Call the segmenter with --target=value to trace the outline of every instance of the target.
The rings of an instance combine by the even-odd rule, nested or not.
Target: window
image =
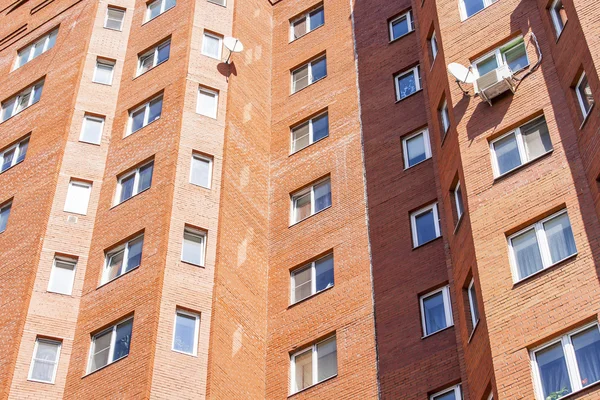
[[[102,138],[104,121],[104,117],[100,117],[88,115],[85,115],[83,121],[82,130],[80,136],[79,141],[87,143],[96,144],[100,144]]]
[[[210,189],[211,185],[212,169],[212,158],[207,157],[199,154],[193,154],[191,160],[190,179],[190,183],[199,186]]]
[[[75,180],[71,180],[68,187],[66,200],[65,202],[64,211],[83,215],[87,214],[88,205],[92,187],[91,183]]]
[[[58,32],[58,28],[46,34],[34,42],[18,52],[17,57],[15,68],[16,69],[22,66],[31,61],[40,55],[51,49],[55,45]]]
[[[399,74],[395,76],[396,95],[397,101],[401,100],[415,93],[421,89],[420,67],[417,66],[407,71]]]
[[[291,272],[291,303],[293,304],[333,286],[334,285],[333,254],[330,254]]]
[[[75,274],[77,260],[57,256],[54,259],[47,290],[49,292],[57,293],[67,295],[71,295]]]
[[[441,236],[438,216],[437,203],[432,204],[412,213],[411,218],[413,241],[414,248],[420,246]]]
[[[468,18],[491,5],[498,0],[460,0],[460,9],[461,19],[463,20]]]
[[[511,171],[520,166],[530,162],[551,151],[552,145],[547,125],[544,117],[542,116],[490,142],[490,147],[492,155],[492,164],[495,177],[499,177]]]
[[[426,128],[425,130],[412,134],[402,139],[403,152],[404,156],[404,165],[406,169],[418,164],[428,159],[432,156],[428,130]]]
[[[541,270],[549,267],[577,253],[575,242],[569,218],[567,212],[563,210],[547,218],[512,235],[508,238],[512,269],[515,282],[519,281]]]
[[[202,54],[220,60],[222,55],[222,40],[223,40],[222,36],[207,32],[204,32],[202,47]]]
[[[464,212],[464,208],[461,188],[460,181],[458,181],[456,185],[452,191],[452,196],[454,201],[455,211],[457,219],[457,223],[460,220]]]
[[[0,207],[0,233],[4,232],[6,230],[8,221],[10,214],[12,203],[13,202],[9,202],[2,205]]]
[[[112,7],[108,6],[106,16],[104,24],[104,28],[120,31],[122,30],[123,20],[124,20],[125,10]]]
[[[395,40],[405,35],[414,30],[414,22],[412,12],[411,10],[391,20],[389,23],[390,41]]]
[[[562,0],[554,0],[550,7],[550,12],[551,18],[555,28],[557,37],[560,36],[568,20],[565,8]]]
[[[290,41],[297,39],[311,31],[323,25],[324,23],[324,11],[323,6],[319,6],[319,7],[312,10],[303,14],[297,18],[293,20],[290,24]]]
[[[310,85],[323,78],[327,75],[326,57],[324,56],[311,61],[304,65],[292,71],[292,94]]]
[[[33,381],[47,383],[54,383],[61,349],[61,342],[59,341],[37,338],[34,347],[33,355],[28,375],[28,380]]]
[[[431,63],[433,64],[437,56],[438,52],[438,45],[437,40],[436,33],[435,30],[429,40],[429,43],[431,55]]]
[[[0,152],[0,173],[1,173],[21,162],[25,159],[29,143],[29,137],[28,137]]]
[[[129,118],[128,135],[135,132],[161,117],[163,101],[163,96],[159,94],[159,96],[148,102],[134,109],[129,112]]]
[[[449,289],[448,285],[420,297],[420,301],[422,320],[422,327],[424,336],[428,336],[453,325],[453,321],[450,298]]]
[[[575,89],[580,108],[582,112],[584,119],[586,119],[591,109],[594,104],[594,101],[591,88],[589,84],[588,79],[584,71],[579,79]]]
[[[223,6],[224,8],[226,5],[226,0],[207,0],[208,2]]]
[[[126,320],[113,326],[93,336],[90,350],[90,354],[88,366],[88,373],[93,372],[120,359],[125,357],[129,354],[132,332],[133,317]]]
[[[296,223],[325,209],[331,206],[332,202],[331,195],[331,190],[330,179],[328,178],[315,184],[292,195],[292,223]]]
[[[103,84],[110,85],[112,84],[113,74],[115,62],[110,60],[98,58],[96,62],[93,78],[93,82]]]
[[[200,319],[200,315],[180,310],[177,310],[175,317],[175,321],[173,337],[172,350],[174,351],[197,356],[198,338]]]
[[[1,104],[2,112],[2,118],[1,122],[5,121],[15,115],[36,103],[40,100],[44,83],[43,79],[42,81],[32,85],[27,88],[20,93],[6,100]]]
[[[294,153],[328,136],[329,132],[328,114],[327,112],[314,117],[301,124],[296,126],[291,129],[291,153]]]
[[[153,162],[150,162],[125,174],[118,178],[118,182],[115,206],[151,187],[153,171]]]
[[[213,90],[202,87],[199,87],[197,108],[196,112],[201,115],[203,115],[215,119],[217,118],[218,100],[219,95],[218,91]]]
[[[137,76],[138,76],[144,73],[162,63],[168,60],[170,55],[170,39],[169,39],[150,50],[138,56],[138,65]]]
[[[440,119],[440,123],[442,130],[442,137],[445,137],[445,135],[448,131],[450,127],[450,122],[448,105],[446,100],[444,100],[438,110],[438,114]]]
[[[337,375],[337,358],[336,337],[333,336],[315,344],[308,348],[300,351],[291,356],[291,386],[290,390],[292,394],[309,387],[334,376]]]
[[[469,304],[469,308],[471,320],[471,329],[474,330],[478,323],[480,318],[479,315],[475,283],[474,279],[472,278],[469,284],[467,289]]]
[[[460,385],[456,385],[452,387],[431,395],[429,399],[432,400],[462,400],[462,397]]]
[[[473,62],[473,68],[477,76],[480,77],[503,66],[507,65],[513,74],[529,66],[529,61],[524,40],[523,37],[519,37],[483,56]]]
[[[141,235],[129,241],[124,244],[112,249],[106,253],[105,260],[105,266],[102,277],[101,284],[106,283],[132,270],[140,265],[141,261],[144,237]]]
[[[184,231],[181,259],[182,261],[199,266],[204,266],[204,258],[206,237],[206,233],[192,228],[186,227]]]
[[[600,381],[600,335],[598,324],[594,323],[560,337],[531,352],[531,356],[536,395],[538,400],[551,399],[559,399],[571,393],[582,389]]]
[[[148,3],[147,2],[146,21],[151,20],[160,15],[166,11],[172,8],[176,5],[176,0],[155,0]]]

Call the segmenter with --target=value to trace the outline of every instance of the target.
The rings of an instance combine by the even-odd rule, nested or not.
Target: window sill
[[[181,263],[194,266],[195,267],[205,268],[206,267],[202,264],[197,264],[189,261],[181,260],[180,261]]]
[[[122,277],[132,272],[133,271],[137,270],[140,266],[139,265],[121,274],[106,282],[100,284],[96,289],[97,290]]]
[[[390,40],[388,44],[390,45],[411,34],[415,32],[414,28],[413,30],[410,31],[396,38]]]
[[[82,377],[82,379],[93,374],[97,373],[97,372],[102,370],[117,362],[126,358],[129,354],[126,355],[121,357],[95,370],[85,374]]]
[[[291,224],[290,224],[288,228],[290,228],[299,224],[309,219],[314,216],[323,212],[331,208],[333,206],[331,205],[302,219]]]
[[[289,44],[293,43],[299,40],[300,39],[305,37],[312,32],[313,32],[318,29],[324,26],[324,24],[321,25],[311,30],[300,36],[289,41]]]
[[[326,288],[322,290],[310,295],[303,299],[295,302],[289,305],[288,306],[287,308],[288,310],[292,308],[297,305],[307,301],[307,300],[311,299],[316,296],[333,288],[335,286],[333,285],[331,286]]]
[[[74,297],[72,294],[73,293],[66,294],[68,293],[53,292],[55,291],[46,290],[46,292],[44,293],[55,295],[61,296]]]
[[[575,253],[565,258],[538,271],[518,281],[513,283],[513,289],[514,289],[542,274],[566,263],[573,260],[577,257],[578,253],[579,252],[575,252]]]
[[[191,182],[188,182],[192,185],[196,187],[204,189],[209,191],[212,189],[209,187],[205,186]]]
[[[421,89],[419,89],[407,96],[402,98],[395,101],[395,104],[399,104],[398,103],[407,99],[423,91],[422,87]]]
[[[28,378],[27,381],[32,382],[45,384],[50,385],[54,385],[55,383],[54,381],[48,382],[50,381],[44,381],[31,378]]]
[[[472,339],[473,338],[478,326],[480,325],[480,319],[478,319],[471,332],[468,339],[467,343],[470,343]]]
[[[554,149],[551,149],[551,150],[521,165],[494,178],[494,184],[515,173],[535,162],[543,158],[548,156],[553,153]]]
[[[291,93],[290,96],[294,95],[302,91],[323,80],[328,76],[326,74],[325,76],[308,84],[308,85]],[[317,58],[319,58],[318,56]]]
[[[592,103],[592,104],[589,110],[585,116],[581,124],[579,129],[582,130],[585,125],[587,122],[594,108],[595,103]]]
[[[121,205],[127,202],[132,199],[136,198],[137,196],[146,192],[150,189],[151,189],[151,186],[142,191],[137,193],[126,199],[112,206],[109,210],[112,210]]]
[[[97,143],[85,141],[80,139],[81,140],[78,140],[79,143],[83,143],[92,145],[100,147],[101,143]]]
[[[110,83],[106,83],[93,81],[91,82],[99,85],[111,87],[112,85],[112,83],[108,84]]]
[[[171,350],[174,352],[184,355],[192,357],[197,357],[197,353],[188,353],[183,351],[177,350],[172,348]]]
[[[337,373],[336,374],[323,380],[316,383],[303,389],[288,395],[288,399],[293,397],[299,394],[309,390],[323,383],[331,380],[337,377],[338,376]]]
[[[302,151],[303,150],[308,148],[315,144],[320,142],[329,137],[329,133],[328,135],[311,143],[304,147],[289,154],[288,157],[290,157]]]
[[[414,251],[441,238],[442,238],[442,235],[439,236],[433,239],[418,245],[419,246],[415,246],[411,249]]]
[[[430,156],[425,159],[414,164],[404,168],[404,171],[406,171],[423,163],[427,161],[432,159],[432,157]]]
[[[122,27],[121,29],[117,29],[104,26],[103,28],[108,30],[118,32],[122,32]]]
[[[427,335],[422,336],[421,339],[422,340],[423,340],[432,336],[450,329],[454,327],[454,324],[448,326],[447,327],[432,333]]]

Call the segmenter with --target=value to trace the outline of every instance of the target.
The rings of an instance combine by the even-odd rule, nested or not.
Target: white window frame
[[[92,183],[86,181],[75,179],[71,179],[68,186],[67,191],[65,202],[63,209],[64,212],[73,213],[71,214],[87,215],[87,211],[89,207],[89,202],[91,195],[92,187]],[[76,186],[85,187],[88,189],[88,196],[85,208],[85,212],[73,211],[69,206],[68,210],[69,200],[69,196],[70,190],[72,186]]]
[[[322,10],[324,16],[324,8],[323,4],[318,5],[318,6],[308,10],[297,16],[297,17],[290,21],[290,27],[289,42],[293,42],[295,40],[299,39],[304,36],[316,29],[324,25],[325,21],[323,24],[313,28],[310,24],[310,14],[317,11]],[[294,37],[294,24],[303,18],[306,18],[306,32],[302,35],[297,38]]]
[[[462,193],[460,181],[459,180],[453,189],[452,192],[457,213],[457,222],[461,220],[461,219],[464,214],[464,200],[462,197]],[[459,202],[458,190],[460,190],[460,200]]]
[[[142,257],[143,255],[143,249],[144,235],[143,233],[129,240],[125,243],[118,246],[114,247],[107,251],[105,251],[105,258],[104,265],[101,278],[101,285],[106,284],[134,270],[140,266],[138,266],[128,271],[126,271],[128,266],[128,259],[130,244],[131,243],[141,238],[142,238]],[[118,275],[111,279],[108,279],[109,267],[111,258],[115,255],[123,250],[123,261]],[[141,258],[140,260],[140,264],[141,266]]]
[[[421,320],[422,326],[423,338],[433,335],[453,326],[454,326],[453,316],[451,304],[451,300],[449,288],[449,285],[447,285],[427,293],[419,297],[420,308],[421,312]],[[426,323],[424,301],[425,299],[440,292],[442,293],[443,299],[444,310],[446,322],[446,328],[430,333],[427,332],[427,328]]]
[[[443,138],[446,135],[450,128],[449,110],[447,100],[444,100],[443,104],[442,105],[439,110],[440,119],[442,130],[443,130],[442,134]]]
[[[117,326],[122,324],[130,320],[134,320],[132,316],[119,321],[115,323],[111,326],[91,336],[91,341],[89,353],[88,358],[88,362],[86,370],[86,375],[104,368],[123,358],[127,357],[129,353],[122,357],[113,360],[113,356],[116,338],[116,334]],[[109,349],[109,356],[107,364],[95,370],[91,371],[93,357],[95,348],[95,341],[97,337],[106,334],[107,332],[111,332],[111,339]],[[133,335],[131,334],[130,343],[130,350],[131,348],[131,339]],[[132,322],[132,332],[133,334],[133,321]]]
[[[327,69],[327,65],[326,54],[321,56],[317,57],[293,70],[292,70],[290,75],[292,92],[291,93],[293,94],[321,80],[327,77],[328,74]],[[308,67],[308,84],[303,88],[296,89],[294,79],[294,73],[299,70],[306,66]],[[324,76],[316,80],[315,80],[313,76],[312,69],[313,64],[318,62],[325,59],[326,72]]]
[[[442,236],[441,235],[439,216],[438,212],[437,201],[431,204],[417,210],[411,213],[410,217],[411,223],[411,227],[413,238],[413,248],[416,248],[432,241]],[[418,232],[416,222],[416,218],[421,215],[425,213],[430,211],[430,209],[433,213],[434,223],[435,226],[436,238],[424,243],[418,243]]]
[[[170,56],[170,50],[171,38],[165,40],[144,53],[138,55],[138,61],[136,73],[136,77],[144,74],[150,71],[165,62],[169,60]],[[158,58],[159,51],[169,45],[169,57],[159,63]],[[153,55],[152,64],[146,71],[142,71],[142,64],[143,66],[142,59],[150,55]]]
[[[118,180],[116,192],[113,206],[120,204],[151,188],[151,186],[145,189],[140,191],[139,185],[140,183],[140,170],[145,167],[149,165],[154,163],[154,160],[150,160],[152,161],[147,162],[132,170],[122,174],[118,176]],[[122,184],[123,180],[132,176],[135,175],[133,187],[133,191],[131,197],[122,201],[120,200],[122,191]],[[154,168],[152,173],[154,174]]]
[[[115,61],[102,58],[97,58],[94,70],[93,78],[92,81],[99,84],[111,86],[113,81],[114,73],[114,69],[116,64]],[[110,74],[109,83],[107,83],[101,82],[97,80],[97,73],[99,64],[112,67],[111,70]]]
[[[171,350],[175,352],[192,356],[197,357],[198,343],[199,332],[200,320],[200,315],[196,313],[189,312],[178,308],[175,313],[174,320],[172,339],[172,345]],[[186,316],[195,318],[194,339],[193,346],[193,350],[191,354],[187,352],[175,349],[175,344],[177,321],[177,316],[180,314]]]
[[[414,31],[414,22],[412,13],[412,9],[411,9],[389,21],[388,26],[389,33],[389,37],[390,41],[394,41],[399,39],[405,36]],[[393,37],[393,24],[404,18],[406,18],[408,29],[406,33],[397,37]]]
[[[182,238],[182,242],[180,260],[185,263],[198,266],[203,267],[205,266],[206,258],[207,234],[207,232],[205,231],[187,226],[185,226]],[[185,234],[187,234],[198,237],[202,238],[200,265],[187,260],[183,259],[184,250],[185,242]]]
[[[333,253],[331,252],[299,268],[292,270],[290,276],[290,305],[296,304],[296,303],[307,299],[332,287],[335,285],[335,278],[334,281],[334,285],[321,290],[317,291],[316,286],[316,276],[317,272],[316,267],[316,263],[324,258],[331,257],[333,262]],[[295,299],[295,291],[296,287],[295,282],[295,278],[297,274],[306,270],[311,269],[311,294],[303,299]]]
[[[197,102],[196,113],[210,118],[217,119],[218,114],[219,102],[219,91],[202,86],[199,86],[198,93],[198,100],[200,97],[200,93],[204,92],[206,94],[214,95],[214,99],[215,103],[214,112],[209,114],[201,109],[199,100]]]
[[[26,141],[29,147],[30,135],[20,140],[16,143],[4,149],[0,154],[0,168],[4,164],[4,160],[5,154],[13,150],[14,150],[14,154],[12,159],[11,164],[6,170],[0,172],[0,174],[7,171],[12,168],[16,165],[25,160],[25,159],[18,162],[17,161],[21,154],[21,149],[23,145]]]
[[[104,25],[103,23],[103,28],[107,29],[121,32],[123,28],[124,21],[126,10],[122,9],[123,8],[116,7],[109,5],[105,14]],[[108,17],[109,11],[110,9],[121,12],[123,16],[119,29],[111,28],[107,26]]]
[[[8,218],[10,218],[10,214],[12,210],[12,200],[9,201],[4,203],[5,204],[0,204],[0,214],[6,210],[6,209],[10,210],[8,212],[8,216],[4,230],[0,230],[0,234],[6,231],[7,228],[8,230]]]
[[[336,371],[335,375],[326,378],[320,381],[318,379],[318,345],[333,338],[336,346],[336,358],[337,356],[337,337],[335,334],[327,337],[319,341],[308,347],[293,353],[290,358],[290,395],[297,393],[300,391],[305,390],[337,375],[339,371]],[[296,369],[295,364],[295,358],[309,351],[311,352],[312,370],[312,385],[300,390],[296,387],[295,376]]]
[[[525,69],[529,67],[530,65],[529,55],[527,51],[527,46],[524,40],[524,36],[519,36],[502,45],[487,53],[479,57],[472,62],[472,70],[476,78],[478,78],[481,76],[478,71],[477,64],[486,59],[492,57],[490,56],[495,56],[497,64],[497,68],[507,65],[506,58],[506,52],[503,52],[503,50],[512,46],[519,42],[523,42],[523,45],[525,49],[525,55],[527,59],[527,65],[520,69],[515,71],[510,70],[514,74]]]
[[[459,9],[461,20],[461,21],[465,21],[466,19],[470,18],[479,13],[483,11],[497,1],[498,0],[484,0],[484,6],[481,10],[470,15],[467,15],[465,0],[459,0]]]
[[[579,106],[583,116],[584,121],[585,121],[591,112],[591,111],[593,107],[594,103],[593,101],[591,106],[589,110],[586,110],[585,104],[581,95],[580,91],[580,87],[584,79],[587,76],[585,71],[583,71],[575,87],[575,90]],[[589,82],[589,78],[588,81],[588,85],[590,85]]]
[[[165,12],[175,7],[176,3],[174,5],[167,9],[166,6],[166,0],[155,0],[153,1],[149,1],[146,5],[146,9],[144,19],[144,23],[148,22],[156,18],[161,15]],[[153,3],[157,3],[155,2],[160,2],[160,10],[158,14],[155,17],[151,18],[150,15],[150,7]]]
[[[103,117],[86,114],[83,119],[81,131],[79,139],[80,142],[98,145],[102,142],[103,132],[105,120],[105,118]],[[100,136],[99,140],[100,139],[98,143],[89,141],[83,140],[86,124],[88,120],[102,123],[101,124]]]
[[[72,295],[73,286],[75,278],[78,261],[77,259],[60,256],[54,256],[53,263],[48,283],[47,292],[49,292],[64,295]],[[72,271],[71,280],[69,285],[70,289],[68,293],[59,292],[51,290],[50,289],[53,283],[55,278],[55,274],[56,264],[57,261],[61,263],[66,264],[72,265]]]
[[[562,2],[562,0],[554,0],[551,5],[549,9],[549,10],[553,24],[556,33],[557,39],[560,37],[568,21],[568,17],[564,24],[560,15],[556,8],[559,2]],[[564,2],[563,5],[564,7]]]
[[[215,33],[204,31],[203,34],[203,40],[202,44],[201,53],[202,54],[208,57],[216,59],[221,60],[222,56],[223,38],[223,37]],[[218,52],[217,56],[214,56],[205,52],[204,49],[204,41],[207,36],[214,39],[218,40]]]
[[[462,385],[458,384],[451,387],[438,392],[433,394],[429,397],[429,400],[435,400],[440,396],[449,393],[454,392],[455,398],[456,400],[460,400],[462,399],[461,386]]]
[[[207,189],[211,189],[212,185],[213,163],[213,158],[193,151],[190,165],[189,178],[189,182],[195,186],[202,187]],[[192,182],[192,177],[193,165],[194,159],[202,160],[209,163],[208,169],[209,167],[208,174],[208,186],[199,185],[199,184]]]
[[[290,139],[291,137],[290,146],[290,154],[294,154],[301,150],[302,150],[317,142],[329,137],[329,122],[328,125],[328,134],[315,142],[314,138],[313,125],[313,120],[317,119],[326,115],[328,117],[328,110],[321,113],[310,118],[309,120],[294,126],[290,129]],[[309,129],[309,141],[308,145],[302,148],[303,149],[294,150],[294,131],[299,128],[308,123]]]
[[[578,253],[576,241],[575,244],[575,252],[563,259],[553,262],[552,263],[551,255],[546,235],[543,224],[551,220],[564,214],[566,214],[572,229],[572,225],[566,208],[553,214],[530,225],[511,235],[507,238],[509,250],[510,265],[514,283],[527,279],[551,267],[577,255]],[[542,262],[542,269],[532,274],[522,278],[519,278],[519,271],[512,243],[512,239],[532,229],[535,229],[536,238],[539,249]],[[575,236],[573,233],[573,239],[575,242]]]
[[[16,95],[9,98],[2,102],[1,111],[1,115],[4,116],[7,103],[10,103],[12,99],[13,101],[11,114],[5,119],[0,120],[0,123],[12,118],[38,102],[41,101],[41,96],[38,101],[34,102],[38,89],[43,91],[44,79],[29,86]],[[25,106],[19,110],[20,99],[29,94],[29,98],[26,106]]]
[[[292,193],[290,197],[291,197],[291,208],[290,225],[293,225],[302,221],[312,216],[329,208],[333,206],[333,195],[332,198],[331,205],[328,206],[317,212],[315,212],[315,197],[314,190],[315,186],[317,186],[326,182],[329,182],[330,188],[330,194],[331,196],[333,191],[330,177],[320,179],[320,180],[312,184],[308,187]],[[297,199],[309,192],[311,196],[310,203],[311,207],[311,211],[310,215],[304,218],[299,220],[295,220],[295,216],[296,204]]]
[[[402,138],[402,143],[404,159],[404,168],[405,170],[413,167],[431,158],[432,154],[430,140],[429,135],[429,131],[426,127],[425,129],[419,131],[412,134],[406,136]],[[407,142],[411,139],[416,137],[423,134],[424,145],[426,158],[421,161],[411,165],[409,165],[408,149]]]
[[[34,59],[40,56],[55,46],[49,47],[51,35],[55,35],[55,41],[58,34],[58,26],[50,31],[40,37],[17,52],[17,57],[13,67],[13,71],[21,67],[30,62]],[[19,61],[21,58],[21,54],[26,52],[30,52],[23,64],[19,65]],[[35,56],[35,50],[38,45],[42,45],[42,52]]]
[[[432,59],[431,64],[433,64],[437,57],[438,52],[439,50],[438,46],[437,39],[436,31],[434,30],[429,40],[431,48],[432,55]]]
[[[43,383],[54,384],[57,372],[59,362],[60,358],[60,354],[62,347],[62,341],[56,340],[48,339],[37,337],[34,346],[33,354],[31,359],[30,366],[28,373],[27,381],[38,382]],[[56,359],[54,363],[54,368],[51,381],[40,380],[32,378],[32,375],[34,367],[34,363],[36,358],[38,347],[39,342],[45,342],[45,343],[57,345],[57,355]]]
[[[530,357],[533,379],[535,396],[537,400],[544,400],[543,393],[543,388],[536,357],[536,353],[558,343],[561,343],[567,368],[568,376],[570,381],[572,392],[564,396],[572,396],[576,393],[584,388],[581,383],[580,373],[571,337],[588,329],[595,327],[600,330],[597,320],[569,332],[540,346],[530,350]],[[594,382],[587,386],[588,387],[598,382]]]
[[[164,104],[164,98],[163,93],[159,95],[154,97],[149,100],[143,104],[129,111],[127,131],[125,137],[126,137],[142,129],[151,123],[159,120],[162,116],[162,107]],[[152,121],[149,121],[150,115],[150,104],[155,101],[160,99],[163,103],[161,106],[161,115],[156,119]],[[144,118],[143,125],[138,129],[132,132],[133,126],[133,114],[142,109],[145,109],[144,114]]]
[[[476,327],[480,320],[479,312],[479,308],[478,306],[476,307],[478,312],[477,319],[474,312],[474,311],[477,304],[477,297],[473,298],[472,291],[471,293],[472,288],[475,288],[475,293],[476,295],[477,291],[475,287],[475,283],[474,278],[472,278],[467,288],[467,291],[469,302],[471,317],[472,327],[472,331],[474,331]]]
[[[394,76],[395,89],[396,93],[396,101],[400,101],[405,99],[409,97],[422,90],[421,80],[420,73],[420,66],[418,65],[414,67],[400,73]],[[413,74],[415,81],[415,91],[412,93],[404,97],[400,97],[400,88],[399,81],[400,83],[400,78],[404,77],[409,74]]]
[[[491,160],[494,178],[500,177],[510,173],[515,170],[540,158],[552,151],[553,151],[553,146],[549,151],[544,153],[537,157],[528,160],[524,142],[522,135],[522,127],[544,117],[545,116],[540,116],[534,118],[514,129],[490,141]],[[514,134],[520,158],[521,164],[501,174],[499,173],[500,169],[494,146],[495,143],[511,135]]]

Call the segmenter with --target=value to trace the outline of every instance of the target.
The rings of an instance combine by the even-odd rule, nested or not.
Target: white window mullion
[[[313,262],[311,264],[311,295],[315,294],[316,292],[316,264],[317,263]]]
[[[313,143],[314,143],[313,123],[313,119],[311,119],[308,121],[309,133],[309,145]]]
[[[149,122],[150,108],[150,101],[144,105],[144,120],[143,127],[149,124],[148,120]]]
[[[545,268],[552,265],[551,255],[545,232],[543,226],[543,222],[539,222],[535,224],[536,236],[544,267]]]
[[[579,390],[583,388],[581,381],[579,372],[576,360],[574,349],[569,335],[565,335],[561,340],[561,342],[565,356],[565,360],[567,365],[567,369],[573,392]]]
[[[139,168],[135,170],[134,174],[135,174],[133,186],[132,191],[132,196],[134,196],[138,194],[139,184],[139,174],[140,170]]]
[[[526,157],[526,151],[525,147],[520,128],[517,128],[514,132],[515,138],[517,145],[519,153],[521,164],[522,165],[523,165],[528,162],[527,158]]]
[[[312,185],[310,189],[311,196],[310,197],[310,201],[311,215],[315,214],[315,196],[314,189],[315,185]]]
[[[451,305],[450,295],[448,286],[447,286],[443,288],[444,308],[446,320],[446,323],[447,327],[453,326],[454,325],[452,312]]]
[[[318,381],[318,348],[316,342],[312,347],[312,373],[313,377],[312,381],[312,385],[314,385],[319,382]]]
[[[117,325],[115,324],[112,328],[110,345],[109,350],[109,355],[108,359],[109,361],[107,365],[113,362],[114,362],[114,352],[116,340],[116,335]]]
[[[127,242],[123,251],[123,259],[121,267],[121,272],[120,270],[119,276],[125,273],[126,267],[127,269],[128,260],[129,246],[129,242]]]
[[[434,224],[435,228],[436,236],[439,237],[441,236],[440,225],[440,223],[438,215],[438,211],[437,202],[432,208],[434,220]]]
[[[309,81],[308,84],[309,84],[313,83],[314,79],[313,80],[312,65],[313,62],[312,61],[308,63],[308,77]]]

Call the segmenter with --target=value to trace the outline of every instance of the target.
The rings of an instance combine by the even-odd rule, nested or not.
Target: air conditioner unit
[[[512,79],[512,74],[508,65],[504,65],[487,73],[476,80],[476,88],[479,95],[491,105],[491,101],[492,99],[509,90],[514,93],[515,89]]]

